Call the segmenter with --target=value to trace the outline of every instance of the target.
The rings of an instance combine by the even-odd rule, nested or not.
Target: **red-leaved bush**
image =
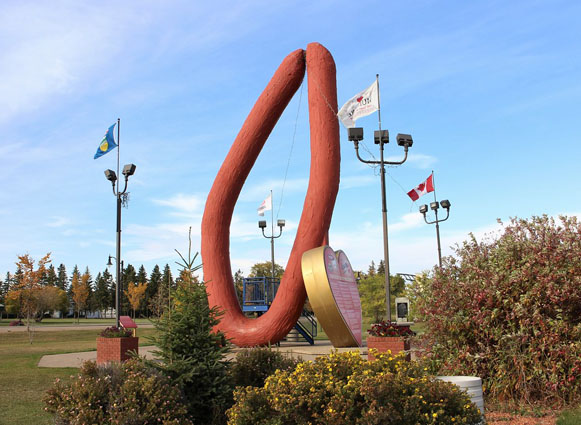
[[[557,223],[551,218],[543,216],[529,219],[512,219],[500,236],[479,242],[473,237],[455,249],[455,257],[448,257],[443,268],[435,268],[432,277],[416,287],[417,311],[426,322],[427,328],[423,340],[427,355],[440,374],[476,375],[484,378],[486,393],[500,401],[550,402],[558,404],[575,402],[581,400],[581,225],[575,217],[560,217]]]

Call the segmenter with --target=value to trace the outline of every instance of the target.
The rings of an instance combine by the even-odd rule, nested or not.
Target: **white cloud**
[[[201,212],[204,205],[204,201],[202,198],[195,195],[188,195],[179,193],[168,199],[154,199],[153,202],[159,205],[166,206],[177,210],[181,212],[192,213],[197,213]]]
[[[46,226],[51,227],[62,227],[70,223],[70,221],[68,218],[57,216],[51,217],[51,221],[46,224]]]

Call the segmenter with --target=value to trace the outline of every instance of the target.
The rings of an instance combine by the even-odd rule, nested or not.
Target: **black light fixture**
[[[266,227],[266,221],[264,220],[260,220],[258,223],[258,227],[261,229],[265,229]]]
[[[123,168],[122,174],[127,178],[135,173],[136,167],[136,165],[134,164],[126,164]]]
[[[409,134],[397,134],[396,139],[399,146],[403,146],[406,150],[413,145],[413,140],[411,135]]]
[[[375,144],[386,143],[384,144],[389,143],[389,131],[387,130],[378,130],[374,131],[374,142]]]
[[[447,210],[449,210],[451,205],[452,204],[448,201],[450,200],[442,200],[440,203],[441,207]]]
[[[425,213],[426,214],[428,210],[428,206],[426,204],[422,204],[424,205],[421,205],[419,209],[420,213],[422,213],[425,217]]]
[[[285,220],[283,219],[278,219],[277,222],[277,226],[281,228],[285,226]]]
[[[351,141],[358,142],[362,140],[363,140],[363,128],[357,127],[353,128],[349,128],[348,131],[348,140]]]
[[[435,211],[439,208],[439,205],[437,201],[433,202],[430,203],[430,208]]]
[[[104,171],[104,173],[108,181],[112,182],[113,185],[117,179],[116,173],[112,170],[108,169]]]
[[[109,255],[107,265],[106,263],[107,267],[109,267],[113,265],[111,259],[112,261],[112,257],[113,256]]]

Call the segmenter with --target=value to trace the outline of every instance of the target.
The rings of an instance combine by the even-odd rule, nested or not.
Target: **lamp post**
[[[134,164],[126,164],[123,168],[122,174],[125,176],[125,182],[123,191],[119,191],[119,182],[116,173],[112,170],[108,169],[104,172],[106,177],[112,184],[113,193],[116,197],[117,201],[116,209],[117,213],[116,236],[116,257],[112,257],[116,259],[116,298],[115,302],[116,314],[116,326],[120,327],[120,310],[121,294],[120,290],[121,282],[120,278],[121,274],[121,223],[121,213],[122,197],[127,191],[128,177],[134,174],[136,167]]]
[[[388,232],[386,198],[385,165],[401,165],[407,160],[408,154],[408,150],[413,144],[412,136],[408,134],[397,134],[396,139],[398,145],[403,147],[405,155],[403,160],[392,162],[384,160],[384,144],[389,143],[389,134],[388,130],[382,130],[374,131],[374,140],[375,144],[379,144],[380,152],[380,161],[375,161],[365,160],[360,157],[359,150],[359,143],[363,138],[363,128],[348,128],[348,140],[353,141],[357,158],[363,163],[376,165],[380,166],[382,201],[383,236],[384,248],[385,280],[387,313],[388,321],[391,322],[390,284],[389,279],[390,270],[389,264]]]
[[[117,263],[117,258],[113,256],[109,255],[108,257],[108,261],[106,265],[108,268],[112,266],[113,265],[111,260],[114,259]],[[124,268],[124,263],[122,259],[121,264],[121,270],[120,274],[121,280],[117,280],[120,282],[122,279],[123,272]],[[123,285],[116,283],[116,298],[117,296],[117,287],[120,287],[120,295],[122,290],[121,286]],[[119,323],[117,323],[117,327],[119,327]],[[116,316],[120,316],[120,312],[119,314]]]
[[[441,249],[439,229],[439,223],[445,221],[449,218],[449,212],[451,204],[448,200],[442,200],[438,205],[438,201],[434,200],[436,201],[430,203],[430,209],[434,210],[435,216],[435,221],[427,221],[426,214],[428,210],[428,205],[425,204],[420,206],[419,210],[422,214],[426,223],[429,224],[436,224],[437,243],[438,249],[439,266],[442,267]],[[443,219],[438,219],[438,209],[440,206],[446,210],[446,217]]]
[[[272,274],[272,278],[275,279],[275,271],[274,248],[274,239],[280,237],[282,233],[282,229],[285,225],[285,220],[279,219],[277,221],[277,225],[279,228],[279,233],[276,237],[274,234],[274,220],[272,223],[271,236],[267,236],[265,233],[265,229],[267,225],[266,220],[260,220],[258,223],[259,228],[262,230],[262,235],[266,238],[271,239],[271,256]]]

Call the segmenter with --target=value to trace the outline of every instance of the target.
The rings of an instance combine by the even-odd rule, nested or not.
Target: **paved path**
[[[295,358],[300,357],[304,360],[313,360],[317,357],[328,354],[335,350],[339,352],[352,351],[359,351],[361,355],[367,356],[367,347],[363,347],[343,348],[335,349],[328,340],[317,340],[314,346],[304,343],[281,342],[280,347],[276,346],[270,347],[274,350],[279,351]],[[91,360],[96,360],[96,351],[50,355],[46,355],[41,358],[38,364],[39,367],[59,367],[57,368],[70,367],[79,368],[84,361]],[[152,346],[143,346],[139,348],[139,355],[144,356],[149,359],[154,359],[152,352],[156,348]],[[227,357],[230,359],[234,358],[236,354],[245,349],[235,347]]]

